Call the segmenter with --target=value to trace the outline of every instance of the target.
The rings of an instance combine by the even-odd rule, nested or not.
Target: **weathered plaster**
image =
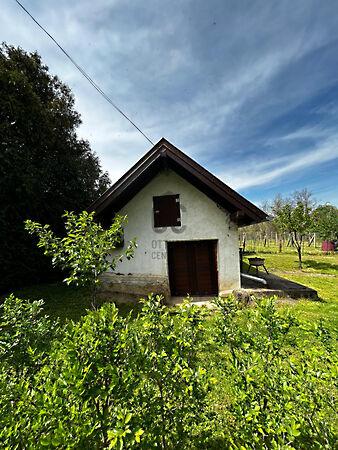
[[[102,282],[101,294],[109,293],[113,293],[117,300],[126,296],[129,301],[147,297],[149,293],[162,295],[166,299],[170,298],[170,294],[168,278],[163,276],[137,274],[129,275],[119,275],[112,273],[106,273],[101,276],[101,284]]]
[[[120,263],[116,269],[115,273],[128,274],[138,274],[147,277],[158,276],[168,278],[167,253],[167,241],[192,240],[217,239],[218,243],[218,271],[219,291],[231,289],[236,289],[240,287],[240,276],[238,246],[238,230],[236,224],[230,221],[228,213],[219,207],[204,194],[173,171],[165,170],[160,173],[139,192],[135,196],[128,204],[123,207],[119,213],[128,216],[128,222],[125,228],[125,243],[136,237],[138,246],[133,259]],[[153,210],[152,197],[167,194],[180,194],[181,220],[182,225],[178,227],[158,228],[153,228]]]

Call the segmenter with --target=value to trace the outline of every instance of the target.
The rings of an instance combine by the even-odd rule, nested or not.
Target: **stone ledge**
[[[103,295],[117,296],[123,298],[129,295],[132,300],[147,296],[150,293],[163,295],[165,299],[170,297],[169,283],[167,277],[141,274],[130,274],[126,275],[110,273],[105,273],[100,277],[101,283],[100,290],[100,294]]]

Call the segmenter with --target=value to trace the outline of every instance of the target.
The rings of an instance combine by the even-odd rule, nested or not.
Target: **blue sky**
[[[317,1],[305,0],[290,1],[166,0],[129,1],[121,0],[53,0],[35,1],[21,1],[126,113],[156,142],[163,136],[255,203],[272,199],[277,192],[285,195],[305,187],[312,191],[319,202],[338,203],[338,3],[334,0]],[[0,39],[28,50],[37,50],[49,68],[71,87],[76,99],[76,108],[81,114],[83,122],[78,135],[87,138],[114,182],[120,176],[150,148],[149,143],[98,94],[55,46],[12,0],[3,0],[0,21]]]

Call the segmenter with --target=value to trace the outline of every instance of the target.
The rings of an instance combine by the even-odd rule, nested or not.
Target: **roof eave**
[[[139,180],[145,180],[145,183],[157,171],[169,165],[175,166],[185,175],[189,178],[203,191],[204,186],[208,196],[218,200],[221,205],[223,200],[224,204],[231,205],[232,220],[240,226],[245,226],[255,223],[259,223],[267,220],[267,214],[239,194],[170,143],[164,137],[152,148],[98,199],[91,204],[88,208],[89,211],[95,211],[97,215],[101,215],[108,206],[110,210],[114,209],[114,202],[117,207],[116,213],[124,204],[128,203],[128,192],[132,194],[137,188],[133,188],[133,184],[140,184],[140,189],[145,185],[139,182]],[[232,213],[240,213],[235,217]]]

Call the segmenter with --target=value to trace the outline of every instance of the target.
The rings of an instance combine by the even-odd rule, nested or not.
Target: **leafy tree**
[[[312,215],[312,207],[308,195],[302,197],[302,192],[295,192],[293,199],[286,200],[284,205],[274,211],[274,221],[279,230],[291,233],[298,255],[299,264],[299,268],[302,269],[302,244],[305,237],[312,229],[313,224]]]
[[[313,221],[314,231],[317,232],[321,239],[326,240],[333,240],[338,238],[338,208],[329,204],[321,205],[316,208],[313,213]]]
[[[108,187],[109,181],[107,174],[102,172],[97,156],[91,150],[88,142],[78,138],[76,131],[81,122],[80,116],[74,109],[74,98],[69,88],[55,76],[50,74],[37,52],[27,54],[24,50],[3,44],[0,48],[0,237],[0,249],[1,271],[0,290],[5,288],[39,280],[52,271],[46,259],[33,248],[24,230],[23,221],[29,219],[51,224],[58,229],[61,225],[60,217],[65,210],[82,211]]]
[[[316,205],[316,203],[311,193],[307,188],[295,192],[289,197],[284,197],[279,193],[270,201],[266,201],[261,204],[261,207],[269,216],[267,221],[242,228],[241,233],[247,240],[255,240],[258,236],[266,238],[269,235],[273,235],[279,238],[279,252],[282,252],[284,239],[283,232],[286,231],[290,233],[288,229],[284,227],[281,227],[277,220],[274,220],[280,211],[288,204],[295,205],[301,203],[312,212]],[[296,244],[292,234],[291,239],[292,245]]]
[[[249,240],[253,238],[255,239],[257,235],[266,237],[267,236],[278,232],[277,226],[273,220],[276,211],[280,209],[285,203],[285,199],[280,195],[282,194],[277,194],[272,201],[264,201],[260,206],[262,210],[268,214],[268,220],[257,224],[250,225],[246,227],[242,228],[243,236]],[[281,235],[279,245],[281,252],[282,250],[282,246]],[[245,239],[242,244],[245,243]]]
[[[45,255],[51,257],[53,266],[68,271],[68,276],[64,281],[68,284],[74,284],[80,286],[88,285],[91,289],[92,301],[92,307],[96,308],[97,287],[100,281],[99,276],[109,269],[115,269],[117,262],[121,261],[125,255],[129,260],[133,255],[134,249],[136,245],[135,241],[131,241],[124,252],[116,256],[112,256],[112,252],[121,242],[123,238],[123,224],[126,220],[126,217],[118,216],[115,217],[111,226],[105,230],[94,219],[94,212],[90,213],[85,211],[77,215],[71,211],[64,214],[66,235],[63,237],[57,237],[51,229],[50,225],[45,225],[29,220],[25,221],[25,228],[31,234],[36,234],[39,238],[37,246],[43,248]]]

